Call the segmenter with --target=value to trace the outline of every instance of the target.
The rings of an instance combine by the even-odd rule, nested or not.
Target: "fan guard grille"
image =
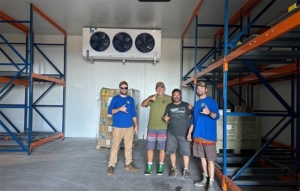
[[[105,51],[109,46],[110,44],[110,40],[109,36],[105,33],[101,31],[97,32],[95,32],[90,38],[90,45],[92,49],[96,51],[101,52]]]
[[[112,44],[113,42],[113,47],[119,52],[126,52],[131,49],[132,45],[132,39],[130,35],[128,33],[124,32],[120,32],[116,34],[113,39]]]
[[[135,41],[135,45],[137,49],[138,50],[142,53],[147,53],[151,51],[152,51],[155,46],[155,41],[153,37],[153,36],[148,33],[142,33],[137,36]]]

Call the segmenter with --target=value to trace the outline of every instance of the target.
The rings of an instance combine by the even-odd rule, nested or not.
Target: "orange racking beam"
[[[19,23],[9,22],[9,24],[26,33],[26,35],[27,37],[30,30],[29,28],[21,23]],[[13,21],[16,19],[14,19],[8,15],[1,11],[0,12],[0,19],[3,20]]]
[[[204,0],[199,0],[195,8],[195,9],[190,18],[187,25],[184,30],[182,34],[182,40],[184,40],[184,37],[186,33],[190,26],[190,25],[192,22],[195,16],[198,15],[198,11],[203,1]]]
[[[239,22],[241,18],[240,17],[242,14],[242,18],[243,17],[250,13],[262,0],[256,0],[258,1],[252,0],[248,0],[241,9],[234,14],[230,19],[229,22],[228,20],[229,25],[234,25]],[[217,37],[219,34],[221,38],[222,34],[223,36],[224,31],[224,27],[223,27],[217,31],[214,36],[215,41]]]
[[[242,191],[233,181],[226,176],[224,176],[220,170],[216,167],[215,168],[215,173],[219,178],[222,182],[222,190],[227,191],[227,187],[230,188],[231,191]]]
[[[28,81],[21,80],[15,79],[12,83],[12,84],[19,85],[25,85],[23,86],[28,87]],[[11,78],[4,77],[0,77],[0,82],[7,83],[11,81]]]
[[[32,151],[32,149],[38,146],[51,141],[53,140],[61,137],[63,141],[64,137],[64,134],[63,133],[59,133],[52,136],[48,136],[50,137],[40,139],[37,141],[31,143],[30,146],[30,154]]]
[[[286,19],[274,26],[273,27],[262,34],[255,38],[233,51],[221,60],[213,63],[205,69],[200,72],[197,73],[194,77],[187,80],[182,83],[182,85],[186,85],[194,80],[193,78],[198,78],[215,69],[223,65],[224,64],[224,60],[227,60],[227,62],[231,61],[240,56],[246,53],[275,38],[299,26],[300,24],[300,11],[297,12]]]
[[[276,77],[284,76],[289,74],[296,73],[296,63],[291,63],[293,64],[290,64],[276,68],[268,70],[266,70],[260,73],[265,79]],[[252,74],[253,75],[250,75],[242,77],[232,80],[228,81],[228,87],[245,84],[253,82],[259,81],[256,75]],[[218,88],[222,88],[223,87],[223,83],[217,85]]]
[[[298,12],[292,15],[278,24],[274,26],[273,27],[257,37],[243,45],[234,51],[227,55],[227,60],[230,61],[250,51],[271,40],[299,26],[300,24],[300,13],[298,10]]]
[[[215,62],[207,67],[207,68],[204,69],[200,72],[196,73],[194,77],[186,80],[182,83],[182,86],[191,82],[194,81],[195,78],[196,80],[200,77],[213,70],[221,66],[225,63],[224,61],[224,57],[222,60]]]
[[[273,79],[271,78],[266,80],[270,83],[280,82],[287,81],[287,79]],[[262,85],[263,83],[259,81],[258,81],[251,83],[251,85]]]
[[[66,84],[65,85],[65,81],[55,78],[41,75],[41,74],[32,73],[32,78],[40,79],[51,82],[55,82],[63,85],[64,88]]]
[[[296,148],[294,147],[292,147],[288,145],[275,141],[274,140],[271,144],[278,147],[282,147],[287,149],[291,151],[296,151]],[[266,137],[263,141],[267,142],[269,139],[267,138]]]
[[[66,37],[66,31],[63,29],[57,24],[49,17],[39,9],[35,6],[33,4],[32,6],[33,10],[35,11],[46,20],[56,28],[63,33],[64,37],[65,39]]]

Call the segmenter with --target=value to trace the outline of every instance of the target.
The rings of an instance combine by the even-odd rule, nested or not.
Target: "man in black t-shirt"
[[[176,151],[179,144],[180,152],[183,156],[184,165],[183,176],[185,179],[189,179],[189,172],[188,167],[190,152],[190,143],[187,139],[187,134],[190,126],[191,112],[189,108],[189,104],[185,102],[181,101],[181,91],[178,89],[174,89],[172,92],[172,103],[168,104],[165,111],[163,119],[168,123],[167,133],[166,154],[170,154],[170,156],[172,167],[170,175],[171,177],[175,177],[178,173],[176,166]]]

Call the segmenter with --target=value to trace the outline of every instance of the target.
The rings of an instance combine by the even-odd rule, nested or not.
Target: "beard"
[[[172,101],[175,103],[179,103],[181,100],[181,98],[172,98]]]
[[[120,91],[120,94],[125,95],[127,95],[128,92],[126,90],[125,93],[122,91]]]
[[[199,96],[201,96],[205,95],[205,92],[197,92],[198,97]]]

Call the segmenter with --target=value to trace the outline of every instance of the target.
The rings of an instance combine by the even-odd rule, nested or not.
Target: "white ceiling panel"
[[[68,35],[81,35],[82,27],[87,26],[92,26],[106,28],[123,28],[146,29],[162,29],[162,36],[166,38],[180,38],[199,0],[172,0],[168,2],[159,3],[155,2],[140,2],[136,0],[50,0],[0,0],[0,10],[17,20],[30,20],[30,2],[45,13],[64,29],[66,30]],[[224,24],[224,0],[204,0],[199,10],[199,19],[198,23],[215,24]],[[271,8],[256,22],[259,24],[267,24],[278,16],[287,11],[288,6],[296,2],[296,0],[277,0]],[[35,34],[60,34],[52,25],[46,22],[38,15],[34,12],[34,30]],[[248,0],[229,0],[229,15],[230,17],[238,11]],[[214,33],[220,28],[211,28],[203,30],[199,27],[199,38],[212,38]],[[5,23],[0,23],[0,33],[18,33],[18,31]],[[252,18],[260,12],[271,0],[263,0],[253,11]],[[194,21],[186,34],[186,38],[194,37],[195,31]]]

